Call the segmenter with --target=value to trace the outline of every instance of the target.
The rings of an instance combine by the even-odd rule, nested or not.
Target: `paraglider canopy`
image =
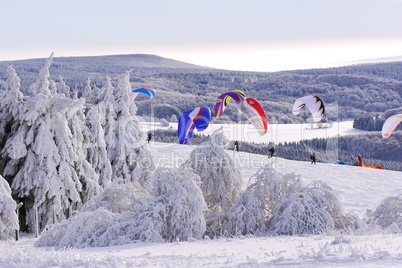
[[[215,110],[215,117],[218,118],[222,115],[226,107],[231,99],[235,100],[237,104],[239,104],[244,101],[245,97],[245,95],[242,91],[234,90],[236,91],[228,92],[227,92],[219,96],[216,101]]]
[[[184,144],[188,143],[192,135],[195,128],[199,131],[205,130],[208,126],[211,120],[211,112],[209,108],[204,106],[205,107],[199,107],[192,109],[186,111],[181,114],[178,121],[178,130],[177,134],[179,143]]]
[[[267,133],[268,127],[268,122],[265,111],[261,105],[256,99],[252,98],[246,98],[244,102],[241,103],[241,109],[248,119],[253,125],[261,136]]]
[[[153,88],[149,86],[145,86],[140,88],[138,88],[131,91],[135,94],[133,94],[133,99],[135,99],[138,95],[140,93],[144,94],[150,98],[150,99],[154,97],[155,97],[156,93],[154,89],[151,89]]]
[[[268,123],[265,112],[261,105],[256,99],[252,98],[246,98],[244,92],[237,90],[231,92],[227,92],[219,96],[216,102],[215,109],[215,117],[218,118],[222,115],[226,107],[231,99],[235,100],[236,104],[240,104],[240,110],[247,118],[253,125],[257,130],[260,135],[264,135],[268,129]]]
[[[396,128],[402,121],[402,114],[398,114],[390,117],[384,122],[382,129],[382,137],[385,138],[389,138]]]
[[[322,118],[325,112],[325,108],[323,100],[319,97],[315,95],[310,95],[297,99],[294,103],[292,111],[294,115],[298,115],[302,109],[306,106],[307,106],[313,117],[314,122],[319,122]]]

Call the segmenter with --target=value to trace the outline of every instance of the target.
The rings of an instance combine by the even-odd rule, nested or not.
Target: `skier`
[[[235,141],[234,145],[235,147],[235,149],[238,153],[239,151],[239,142],[237,141]]]
[[[269,153],[268,158],[271,158],[273,155],[275,151],[273,146],[272,148],[269,149]]]
[[[311,164],[315,163],[313,164],[317,164],[316,163],[315,153],[313,152],[310,156],[311,161],[312,159]]]

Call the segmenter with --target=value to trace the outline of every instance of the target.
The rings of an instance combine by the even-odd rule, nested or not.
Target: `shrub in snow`
[[[267,230],[264,219],[265,218],[262,210],[261,209],[259,201],[254,194],[250,191],[246,191],[241,195],[239,199],[234,206],[230,208],[227,214],[227,219],[222,226],[221,233],[225,233],[236,236],[240,235],[255,234],[264,234]]]
[[[144,241],[152,241],[156,238],[159,237],[166,241],[186,240],[190,238],[200,239],[205,232],[206,228],[204,213],[207,209],[200,187],[198,185],[200,178],[190,169],[158,169],[152,177],[153,193],[154,199],[143,207],[139,212],[136,219],[139,224],[139,230],[137,239]]]
[[[271,227],[274,233],[291,235],[300,234],[316,234],[335,229],[352,229],[360,227],[360,223],[357,217],[352,214],[345,216],[342,213],[342,209],[340,203],[329,186],[320,181],[314,181],[307,187],[301,187],[299,192],[293,193],[275,207],[274,213],[272,218]]]
[[[265,232],[273,215],[273,211],[276,205],[281,201],[286,198],[292,193],[300,190],[300,179],[294,174],[287,174],[283,175],[277,172],[268,166],[267,166],[260,169],[250,180],[249,185],[237,201],[230,209],[227,214],[227,220],[224,221],[223,227],[225,231],[232,235],[243,234],[260,234]]]
[[[273,232],[280,235],[310,234],[318,234],[334,228],[334,223],[330,213],[318,205],[309,194],[303,193],[293,193],[286,199],[277,205],[274,211],[272,222]]]
[[[338,199],[335,195],[332,188],[328,186],[328,185],[321,181],[313,181],[307,188],[303,188],[304,192],[308,194],[313,200],[319,208],[323,209],[328,212],[331,216],[334,222],[334,227],[337,229],[341,229],[350,227],[354,226],[350,223],[345,223],[346,219],[342,212],[342,207]],[[348,220],[354,221],[353,214],[349,214]]]
[[[119,230],[120,224],[118,217],[119,215],[111,212],[103,208],[94,211],[81,213],[70,220],[64,220],[56,225],[51,225],[49,229],[43,232],[39,238],[35,243],[36,246],[49,246],[62,248],[66,247],[81,248],[92,246],[107,246],[112,245],[117,240],[122,239],[117,235],[119,234],[123,236],[122,230]],[[110,229],[118,229],[118,232],[111,232]]]
[[[139,209],[143,204],[149,202],[151,197],[149,193],[137,182],[121,182],[115,181],[108,187],[99,195],[87,202],[84,206],[82,210],[85,211],[93,211],[101,207],[102,207],[114,213],[119,213],[127,211],[135,211]]]
[[[241,189],[241,175],[228,153],[224,150],[228,142],[227,138],[223,135],[223,130],[219,129],[212,134],[209,140],[203,143],[191,152],[190,158],[183,165],[191,168],[201,177],[201,188],[209,210],[216,212],[225,211],[234,204],[240,193]]]
[[[178,121],[177,117],[174,113],[169,119],[168,121],[173,123],[177,123]]]
[[[313,182],[307,187],[302,187],[300,178],[294,174],[280,174],[268,166],[260,169],[250,180],[249,185],[233,207],[231,207],[227,214],[227,218],[223,225],[223,229],[231,235],[246,234],[263,234],[270,230],[277,234],[316,234],[336,228],[357,228],[360,223],[357,218],[352,215],[348,215],[344,216],[339,202],[331,188],[322,182],[318,181]]]
[[[402,228],[402,195],[398,195],[400,196],[389,197],[383,200],[380,205],[374,212],[371,216],[370,223],[374,223],[384,228],[392,227],[392,232],[401,232]]]
[[[207,208],[200,189],[197,183],[200,179],[192,170],[186,169],[179,170],[173,169],[158,169],[151,179],[153,187],[153,198],[149,201],[134,211],[118,213],[114,213],[104,207],[116,210],[127,209],[131,200],[122,205],[116,205],[118,197],[112,194],[112,198],[108,199],[97,198],[103,205],[95,210],[83,212],[72,219],[50,226],[49,230],[45,231],[36,242],[36,246],[74,247],[79,248],[91,246],[107,246],[127,244],[141,241],[156,242],[166,242],[187,240],[190,238],[201,239],[206,229],[204,212]],[[111,188],[110,193],[119,193],[126,192],[121,184],[115,188]],[[111,196],[106,194],[104,196]]]
[[[166,119],[162,118],[160,121],[161,126],[165,127],[169,127],[169,123]]]
[[[16,207],[16,202],[12,199],[11,194],[11,190],[8,184],[4,178],[0,176],[0,240],[9,239],[15,235],[15,230],[19,230],[18,221],[18,217],[15,211]]]

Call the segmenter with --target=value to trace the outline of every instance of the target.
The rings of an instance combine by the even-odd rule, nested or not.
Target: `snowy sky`
[[[357,60],[396,56],[402,56],[402,0],[222,0],[204,0],[200,1],[178,0],[52,0],[26,0],[8,1],[2,0],[0,14],[1,35],[0,50],[0,60],[34,58],[45,58],[55,51],[55,57],[70,56],[124,54],[144,53],[153,54],[206,66],[237,70],[266,71],[334,66],[341,64],[348,64]]]

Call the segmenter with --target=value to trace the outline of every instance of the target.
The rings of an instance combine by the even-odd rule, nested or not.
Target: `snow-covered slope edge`
[[[280,173],[295,173],[300,175],[305,185],[315,180],[321,180],[333,188],[347,211],[354,212],[360,216],[365,215],[367,209],[375,209],[385,197],[396,196],[402,193],[402,173],[397,171],[384,170],[320,163],[313,165],[307,162],[289,160],[275,157],[269,160],[267,156],[240,152],[228,151],[234,160],[237,168],[241,171],[243,179],[243,189],[247,186],[250,178],[262,167],[266,165],[270,166]],[[149,148],[157,166],[166,167],[179,167],[183,162],[187,160],[191,152],[195,147],[184,145],[165,143],[150,143]]]

